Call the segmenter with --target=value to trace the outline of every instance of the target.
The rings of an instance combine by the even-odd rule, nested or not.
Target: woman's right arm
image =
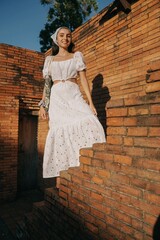
[[[47,119],[47,115],[48,115],[45,109],[45,86],[44,86],[42,98],[41,102],[42,104],[40,106],[39,114],[42,119],[45,120]]]
[[[42,99],[39,104],[40,108],[40,109],[39,113],[42,119],[47,119],[48,116],[47,111],[48,113],[49,102],[51,87],[52,83],[51,85],[51,77],[49,75],[49,67],[51,59],[51,57],[49,56],[47,57],[46,57],[43,68],[43,77],[45,80],[44,88],[43,90]]]

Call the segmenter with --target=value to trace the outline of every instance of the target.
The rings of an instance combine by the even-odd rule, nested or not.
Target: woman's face
[[[69,46],[72,40],[72,38],[70,30],[66,28],[61,28],[63,29],[60,29],[57,35],[57,40],[58,46],[63,48],[68,49]]]

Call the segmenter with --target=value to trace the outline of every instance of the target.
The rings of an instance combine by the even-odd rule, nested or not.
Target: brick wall
[[[73,34],[76,49],[82,51],[86,57],[87,67],[87,74],[94,102],[97,108],[100,119],[106,129],[107,137],[107,144],[96,144],[91,148],[81,150],[80,167],[73,168],[61,172],[61,181],[59,193],[53,189],[46,189],[44,202],[37,204],[31,215],[27,216],[23,233],[31,239],[95,239],[118,240],[122,239],[133,240],[159,240],[160,186],[160,147],[160,134],[159,130],[160,122],[160,100],[159,93],[160,79],[159,75],[160,65],[159,21],[160,5],[159,0],[140,0],[131,5],[131,12],[127,15],[122,12],[108,14],[111,5],[103,10],[96,16],[77,29]],[[38,229],[43,229],[40,233]]]
[[[160,192],[160,146],[160,133],[159,129],[160,119],[160,98],[158,94],[153,93],[149,95],[129,98],[118,100],[111,100],[108,104],[108,129],[107,144],[94,144],[92,148],[81,149],[80,154],[80,167],[75,167],[71,168],[67,171],[62,171],[60,175],[61,179],[59,192],[51,188],[45,190],[45,198],[43,202],[35,204],[32,213],[27,215],[24,223],[19,225],[17,233],[23,239],[41,239],[45,240],[50,239],[68,239],[72,240],[77,239],[100,240],[119,240],[123,239],[132,240],[159,240],[159,234]]]
[[[61,182],[59,195],[52,189],[47,190],[45,202],[34,210],[34,214],[28,220],[27,234],[32,233],[32,239],[45,239],[49,239],[57,234],[52,230],[53,222],[64,240],[68,238],[61,233],[70,234],[70,239],[74,239],[81,229],[82,233],[79,239],[94,239],[134,239],[151,240],[156,231],[156,224],[160,210],[160,194],[159,190],[160,184],[159,169],[160,142],[159,129],[160,121],[159,76],[160,62],[159,49],[159,0],[140,0],[131,5],[132,11],[127,15],[121,11],[116,14],[108,14],[110,6],[104,9],[96,16],[74,31],[73,38],[77,49],[84,53],[87,64],[87,75],[92,92],[94,103],[98,111],[98,115],[107,133],[107,144],[96,144],[90,149],[81,149],[81,168],[72,168],[61,173]],[[1,55],[1,108],[0,113],[2,121],[0,125],[1,137],[1,143],[0,199],[12,199],[16,196],[17,180],[17,164],[19,112],[24,111],[33,114],[38,110],[37,103],[41,97],[43,85],[41,72],[44,58],[43,54],[7,45],[1,43],[0,47]],[[39,120],[38,126],[39,176],[39,185],[42,189],[46,184],[41,177],[43,149],[48,127],[46,122]],[[47,228],[42,228],[44,221]],[[65,229],[60,227],[63,222]],[[76,229],[73,235],[73,225]],[[38,229],[43,229],[42,233]]]
[[[42,76],[41,72],[44,59],[44,57],[42,53],[35,52],[30,50],[12,46],[5,44],[0,44],[0,82],[0,90],[1,94],[0,99],[0,115],[1,119],[0,126],[0,139],[1,143],[0,158],[1,163],[0,166],[0,200],[4,200],[6,199],[11,200],[16,196],[17,190],[17,169],[18,147],[18,137],[19,115],[22,111],[26,114],[37,114],[38,109],[37,104],[41,97],[42,91]]]
[[[102,87],[108,88],[111,98],[117,99],[126,97],[146,95],[146,76],[149,64],[156,60],[160,59],[159,53],[160,49],[159,39],[160,35],[159,26],[159,0],[140,0],[131,5],[131,11],[128,15],[121,11],[113,17],[108,20],[106,19],[112,16],[108,13],[109,7],[102,10],[96,17],[92,18],[80,27],[75,30],[73,35],[76,48],[84,53],[86,59],[88,72],[87,73],[91,88],[93,83],[100,78],[102,82]]]
[[[17,189],[17,185],[16,181],[17,177],[17,162],[18,140],[18,117],[19,101],[12,96],[5,96],[5,98],[2,94],[0,97],[0,150],[0,163],[1,161],[0,168],[0,200],[3,199],[7,199],[5,198],[11,199],[15,196]]]
[[[159,129],[160,117],[160,98],[157,94],[152,94],[147,96],[124,99],[120,101],[114,100],[108,104],[108,131],[107,144],[95,144],[91,149],[82,149],[80,160],[81,164],[80,169],[76,168],[72,168],[66,173],[65,171],[61,174],[60,201],[63,205],[85,220],[84,224],[87,229],[98,239],[132,239],[151,240],[154,233],[154,226],[158,218],[160,211],[160,178],[159,174],[160,168],[160,133]]]

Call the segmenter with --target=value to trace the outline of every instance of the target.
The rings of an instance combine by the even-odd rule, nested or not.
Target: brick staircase
[[[44,239],[51,240],[61,240],[75,239],[79,240],[84,239],[88,240],[93,239],[84,229],[79,217],[60,203],[60,198],[57,190],[53,188],[49,188],[45,190],[45,197],[44,201],[34,203],[32,212],[26,215],[23,222],[22,220],[17,226],[17,233],[16,235],[17,239],[21,239],[25,240],[29,239],[34,240]]]
[[[28,239],[35,240],[41,239],[46,240],[62,240],[60,239],[69,240],[75,239],[80,240],[94,239],[105,240],[159,240],[153,237],[158,233],[157,225],[160,211],[160,177],[159,173],[160,169],[160,133],[159,129],[160,119],[160,110],[159,105],[160,99],[158,94],[117,101],[110,101],[107,110],[108,115],[107,120],[108,131],[107,144],[94,144],[92,148],[81,149],[80,154],[80,167],[71,168],[67,171],[61,171],[61,180],[59,193],[56,189],[50,188],[45,190],[45,198],[43,202],[34,204],[32,213],[26,216],[24,224],[18,227],[19,239],[28,240]]]

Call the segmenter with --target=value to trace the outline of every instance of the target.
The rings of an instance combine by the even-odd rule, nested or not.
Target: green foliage
[[[59,27],[61,26],[65,26],[71,29],[72,31],[82,24],[85,19],[90,15],[93,10],[95,11],[98,9],[98,5],[96,0],[40,0],[41,4],[44,5],[51,5],[51,6],[48,12],[48,16],[47,18],[48,20],[43,30],[41,30],[39,35],[41,47],[41,52],[45,52],[46,51],[51,47],[52,43],[52,41],[50,37],[53,32]]]

